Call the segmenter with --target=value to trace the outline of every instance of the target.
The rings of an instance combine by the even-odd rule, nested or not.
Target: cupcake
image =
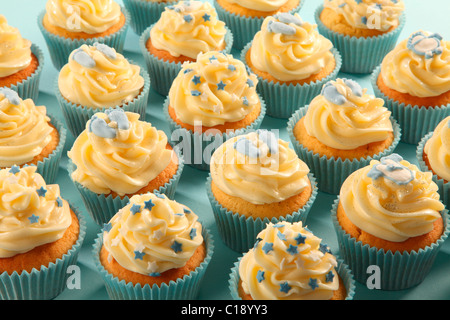
[[[9,25],[5,17],[0,14],[0,87],[7,87],[17,92],[22,99],[29,99],[37,100],[39,93],[39,83],[44,61],[44,57],[42,52],[37,45],[26,39],[22,38],[18,29]]]
[[[207,180],[207,194],[211,204],[219,233],[226,245],[235,251],[242,252],[247,251],[254,243],[259,232],[270,222],[276,223],[280,221],[296,222],[300,221],[305,222],[310,209],[317,195],[317,190],[313,176],[309,172],[309,168],[295,153],[289,146],[288,142],[278,139],[274,132],[266,130],[258,130],[247,134],[230,138],[215,151],[211,160],[210,175]]]
[[[195,1],[181,1],[174,5],[166,7],[160,18],[156,23],[145,30],[140,37],[140,46],[152,81],[152,85],[159,94],[166,96],[174,79],[180,70],[183,62],[195,62],[198,54],[213,51],[223,51],[230,54],[233,41],[232,35],[223,22],[218,19],[217,14],[214,8],[209,2]]]
[[[411,144],[417,144],[425,134],[434,130],[441,120],[450,115],[450,41],[444,41],[440,35],[422,31],[418,31],[403,41],[383,59],[382,64],[372,74],[372,84],[376,95],[384,99],[388,108],[392,111],[394,117],[399,123],[402,129],[402,141]]]
[[[391,113],[384,106],[384,101],[371,95],[356,82],[350,79],[341,78],[329,82],[324,85],[321,94],[314,98],[308,107],[299,109],[289,120],[287,129],[293,146],[300,158],[306,162],[318,180],[319,190],[333,194],[338,194],[340,187],[346,178],[354,171],[369,164],[372,159],[378,159],[393,152],[399,142],[401,134],[398,124],[390,117]]]
[[[214,4],[218,13],[220,19],[225,22],[233,34],[234,38],[233,47],[236,49],[241,50],[247,43],[251,41],[253,37],[260,29],[264,19],[269,16],[277,15],[277,13],[284,12],[294,13],[300,10],[305,0],[226,0],[214,0]]]
[[[316,10],[315,19],[320,33],[329,39],[341,54],[343,59],[341,71],[349,73],[371,73],[381,62],[384,56],[394,48],[405,23],[404,10],[404,4],[402,0],[324,0],[322,5]]]
[[[289,118],[297,109],[306,105],[319,93],[324,83],[330,80],[335,79],[340,68],[341,62],[340,54],[334,49],[332,43],[317,32],[315,25],[303,21],[298,14],[280,13],[274,16],[270,16],[264,19],[261,29],[244,49],[241,54],[241,58],[258,77],[258,90],[266,103],[268,115],[280,118]]]
[[[299,222],[293,223],[281,222],[276,224],[269,223],[265,229],[260,232],[253,248],[244,254],[235,265],[230,275],[230,286],[231,294],[234,299],[251,300],[353,300],[355,284],[350,270],[331,253],[327,245],[323,244],[321,239],[316,236]]]
[[[38,16],[38,26],[46,41],[53,64],[58,71],[67,63],[67,60],[72,51],[84,44],[91,45],[97,42],[102,43],[114,48],[122,53],[130,19],[128,12],[119,6],[115,1],[109,0],[83,0],[79,1],[65,0],[47,0],[45,8]]]
[[[46,184],[41,175],[37,173],[35,166],[27,166],[23,168],[13,167],[0,170],[0,284],[0,299],[5,300],[41,300],[54,298],[64,290],[69,275],[66,271],[69,266],[76,264],[78,254],[84,238],[86,228],[84,219],[67,201],[61,198],[59,185]]]
[[[198,216],[187,207],[158,194],[147,193],[133,196],[128,204],[118,211],[104,227],[94,244],[94,261],[106,285],[108,293],[111,299],[124,300],[176,300],[195,299],[213,252],[213,243],[208,231],[198,220]]]
[[[138,65],[126,59],[122,54],[118,53],[111,47],[95,42],[93,46],[83,45],[71,53],[67,63],[60,71],[56,84],[55,92],[68,127],[74,137],[78,136],[84,129],[88,120],[97,112],[103,112],[109,108],[120,108],[126,111],[139,113],[142,120],[145,120],[150,83],[149,77],[146,71]]]
[[[126,112],[121,109],[108,109],[104,113],[98,112],[86,123],[86,128],[76,139],[71,149],[68,153],[69,160],[68,167],[69,175],[80,193],[89,213],[95,222],[100,225],[108,221],[119,209],[127,204],[133,195],[151,192],[166,193],[169,197],[173,197],[183,168],[183,159],[168,143],[165,133],[157,129],[147,122],[139,120],[139,113]]]
[[[171,138],[172,144],[178,145],[182,151],[187,164],[203,170],[209,170],[209,164],[211,155],[222,142],[233,136],[245,133],[253,129],[258,129],[265,114],[265,106],[263,101],[256,92],[257,79],[254,74],[248,73],[243,62],[230,55],[215,51],[199,54],[195,63],[185,63],[173,83],[164,105],[164,111],[172,133]]]
[[[374,160],[371,164],[354,172],[343,184],[338,198],[333,205],[332,216],[338,238],[340,253],[355,275],[355,279],[365,284],[368,277],[367,268],[370,266],[379,268],[381,290],[400,290],[409,288],[422,282],[429,272],[438,251],[448,234],[448,212],[439,200],[438,187],[432,180],[432,173],[423,172],[397,154],[392,154],[378,161]]]
[[[424,136],[417,148],[417,159],[419,163],[419,166],[422,171],[431,171],[433,174],[433,181],[438,185],[439,189],[438,191],[443,202],[448,208],[450,205],[450,130],[450,116],[440,122],[434,131]]]
[[[28,165],[33,165],[37,167],[37,172],[44,177],[45,182],[52,183],[55,181],[66,138],[66,130],[61,122],[47,114],[45,106],[36,106],[31,99],[22,100],[15,91],[8,88],[0,88],[0,120],[1,124],[0,141],[0,169],[8,168],[14,165],[21,167]]]

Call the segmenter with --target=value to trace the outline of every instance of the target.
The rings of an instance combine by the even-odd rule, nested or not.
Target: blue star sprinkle
[[[330,251],[329,247],[328,246],[321,243],[319,247],[319,251],[320,251],[324,254],[329,253]]]
[[[333,281],[335,275],[334,274],[332,271],[330,271],[326,274],[325,278],[326,276],[326,282],[329,283]]]
[[[155,193],[155,196],[161,199],[165,199],[165,196],[162,194]]]
[[[210,57],[209,60],[211,62],[214,60],[218,60],[217,57],[215,57],[214,55]]]
[[[264,279],[265,281],[265,276],[264,278],[265,272],[261,270],[258,270],[257,273],[256,278],[258,282],[259,283],[263,281]]]
[[[201,17],[203,18],[205,22],[208,21],[210,21],[210,17],[212,17],[206,13]]]
[[[314,290],[319,287],[317,279],[311,278],[310,277],[308,284],[311,288],[313,290]]]
[[[278,291],[282,292],[287,293],[289,292],[291,288],[288,283],[289,282],[285,282],[280,284],[280,290]]]
[[[285,225],[281,224],[277,223],[278,224],[274,224],[273,227],[274,228],[280,228],[284,226]]]
[[[152,209],[155,205],[150,198],[149,200],[144,202],[144,208],[150,211],[152,210]]]
[[[182,250],[182,244],[176,241],[175,240],[171,246],[171,249],[176,253],[181,252]]]
[[[224,89],[226,85],[222,80],[217,84],[217,89],[220,90],[224,90]]]
[[[266,242],[263,246],[262,249],[263,250],[265,254],[267,254],[271,251],[273,250],[273,243]]]
[[[278,231],[277,235],[280,240],[285,241],[286,241],[286,236],[279,231]]]
[[[236,67],[234,65],[230,64],[228,66],[228,70],[232,71],[236,71]]]
[[[130,211],[134,216],[137,213],[141,212],[141,205],[135,204],[134,203],[130,209]]]
[[[199,76],[194,76],[192,80],[192,82],[196,85],[200,84],[201,82],[201,77]]]
[[[293,246],[291,243],[286,251],[292,255],[294,255],[298,253],[298,248],[297,246]]]
[[[15,174],[19,172],[20,172],[20,167],[16,165],[13,165],[9,171],[10,173]]]
[[[254,87],[254,83],[249,77],[246,82],[249,87]]]
[[[104,223],[103,227],[103,231],[108,232],[112,229],[112,224],[110,223]]]
[[[368,21],[367,17],[362,17],[361,20],[362,23],[366,25]]]
[[[191,93],[192,96],[200,96],[201,94],[201,92],[197,90],[192,90]]]
[[[296,241],[297,245],[302,244],[304,244],[306,240],[306,237],[304,236],[300,233],[293,239]]]
[[[189,68],[184,70],[184,74],[185,74],[189,73],[193,71],[193,69]]]
[[[261,238],[257,238],[253,247],[255,250],[259,244],[262,240]]]
[[[190,15],[184,15],[183,18],[185,22],[190,23],[193,19],[194,18]]]
[[[135,257],[134,256],[135,260],[143,260],[143,258],[145,254],[145,252],[141,252],[141,251],[136,250],[134,251]]]
[[[31,224],[36,223],[39,221],[39,216],[37,216],[33,214],[31,215],[33,216],[28,217],[29,220]]]
[[[63,206],[63,202],[61,198],[59,197],[58,196],[56,200],[57,206],[58,207],[62,207]]]
[[[37,188],[37,192],[39,196],[44,197],[45,197],[45,196],[47,192],[47,191],[42,185],[38,190]]]
[[[183,208],[184,213],[186,214],[190,214],[191,212],[191,211],[185,208]]]
[[[196,228],[192,228],[189,234],[191,240],[195,238],[197,234],[196,232]]]
[[[247,97],[243,97],[243,103],[245,106],[249,106],[249,102]]]

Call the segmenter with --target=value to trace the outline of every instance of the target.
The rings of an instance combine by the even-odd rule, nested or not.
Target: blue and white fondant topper
[[[245,137],[241,137],[239,140],[234,143],[234,148],[240,153],[251,158],[258,158],[266,154],[262,151],[262,146],[258,147],[251,141]],[[274,133],[270,131],[266,130],[257,130],[258,138],[268,147],[268,151],[272,154],[277,154],[279,148],[278,139]]]
[[[130,126],[130,123],[126,114],[124,110],[120,108],[116,108],[112,109],[106,109],[105,113],[111,121],[115,121],[117,124],[118,129],[123,130],[128,130]]]
[[[283,12],[285,13],[279,13],[274,16],[277,20],[283,23],[287,24],[292,23],[298,26],[302,26],[303,25],[303,21],[298,17],[289,13]]]
[[[107,57],[111,59],[116,59],[117,57],[117,55],[115,49],[112,48],[105,44],[96,42],[95,41],[94,45],[97,49]]]
[[[11,89],[6,87],[2,87],[1,89],[0,87],[0,94],[3,94],[5,98],[9,101],[9,103],[17,106],[20,105],[20,98],[17,92]]]
[[[399,185],[405,185],[414,180],[414,175],[413,171],[408,168],[400,163],[403,159],[400,155],[396,154],[392,154],[388,156],[381,158],[380,163],[373,166],[368,173],[367,176],[374,180],[383,177],[390,180]]]
[[[326,99],[332,103],[338,105],[342,105],[346,103],[347,99],[344,94],[340,93],[335,85],[337,83],[334,81],[329,81],[323,86],[321,94]],[[360,85],[354,80],[342,78],[344,84],[351,90],[353,94],[359,97],[362,97],[363,91]]]
[[[95,134],[96,136],[109,139],[114,139],[117,135],[117,131],[114,125],[113,127],[111,123],[115,123],[117,125],[117,129],[121,130],[125,130],[129,129],[129,122],[127,117],[125,113],[122,109],[109,109],[104,112],[108,117],[110,121],[109,125],[104,119],[100,118],[96,115],[92,116],[89,125],[89,131]]]
[[[72,58],[75,61],[82,66],[88,68],[93,68],[96,66],[96,62],[95,61],[90,55],[80,48],[73,53]]]
[[[441,44],[442,36],[439,34],[435,33],[428,35],[421,31],[415,33],[410,36],[407,42],[407,48],[409,49],[418,55],[423,56],[427,59],[433,58],[434,56],[442,53],[443,49]]]
[[[285,35],[292,35],[296,34],[296,29],[292,26],[289,25],[282,22],[275,21],[271,20],[272,21],[269,21],[267,25],[267,29],[269,32],[282,34]]]

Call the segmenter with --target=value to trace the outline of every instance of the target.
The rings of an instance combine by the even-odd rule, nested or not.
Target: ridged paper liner
[[[310,173],[308,177],[311,183],[312,189],[312,194],[304,206],[296,211],[284,216],[276,216],[271,219],[265,218],[264,219],[258,218],[247,217],[231,211],[221,205],[215,198],[211,189],[211,175],[208,176],[206,184],[206,192],[212,208],[219,234],[222,240],[228,247],[237,252],[245,252],[253,246],[260,231],[265,228],[267,224],[271,222],[275,224],[280,221],[295,222],[301,221],[304,225],[310,210],[317,196],[318,192],[314,176]]]
[[[449,218],[447,209],[441,212],[445,229],[443,234],[439,240],[431,245],[417,251],[405,252],[394,252],[375,248],[356,240],[343,230],[336,217],[339,200],[339,196],[333,203],[331,215],[333,224],[337,235],[340,255],[348,265],[352,271],[356,280],[362,284],[365,285],[372,273],[367,271],[369,266],[376,266],[380,268],[380,282],[381,290],[401,290],[410,288],[421,283],[428,274],[442,245],[447,238],[449,233]]]
[[[160,286],[156,285],[151,286],[146,283],[143,287],[140,283],[135,284],[121,280],[109,273],[100,262],[99,255],[103,242],[103,233],[99,233],[94,243],[92,251],[95,265],[104,281],[110,299],[115,300],[193,300],[197,297],[206,271],[214,251],[213,239],[209,231],[204,227],[202,227],[202,235],[204,239],[206,247],[206,256],[201,264],[193,271],[181,278],[175,281],[171,281],[167,284],[165,283]]]
[[[445,182],[445,180],[439,177],[433,173],[433,180],[437,185],[439,189],[438,191],[441,200],[447,208],[450,208],[450,182]],[[432,172],[428,166],[425,162],[423,158],[424,148],[426,143],[432,136],[434,132],[431,132],[425,135],[421,141],[418,145],[416,152],[416,157],[418,161],[420,170],[424,172]]]
[[[371,77],[372,87],[376,96],[383,99],[385,102],[385,106],[392,112],[392,116],[397,120],[402,130],[402,142],[410,144],[418,144],[424,135],[434,130],[439,123],[445,118],[450,115],[450,104],[432,107],[426,107],[407,105],[398,102],[388,97],[381,92],[377,84],[377,80],[381,70],[381,66],[378,66],[374,71]]]
[[[343,183],[348,176],[355,171],[370,164],[371,160],[378,160],[393,153],[401,138],[401,131],[400,127],[395,120],[391,118],[392,125],[394,130],[394,139],[391,145],[384,151],[370,157],[355,159],[348,159],[342,160],[341,158],[335,159],[334,157],[330,158],[326,156],[321,156],[306,148],[298,142],[293,132],[295,126],[300,119],[307,114],[307,106],[296,111],[288,121],[287,130],[292,144],[299,158],[303,160],[314,174],[317,181],[319,190],[331,194],[338,194]]]
[[[155,91],[164,96],[167,96],[174,80],[182,68],[182,63],[171,62],[160,59],[149,52],[146,46],[147,41],[150,37],[150,32],[154,25],[154,23],[142,33],[139,39],[139,45],[145,61],[152,83],[152,87]],[[225,42],[225,49],[220,51],[230,54],[234,39],[233,35],[229,29],[226,27]]]
[[[333,47],[332,52],[334,56],[336,65],[332,73],[322,79],[309,83],[301,85],[296,85],[290,84],[288,85],[267,80],[257,75],[258,80],[257,89],[259,93],[265,101],[267,112],[266,110],[267,115],[278,118],[289,119],[296,110],[309,104],[321,91],[324,84],[331,80],[335,80],[341,67],[341,54]],[[240,59],[246,64],[246,55],[252,43],[248,43],[242,51]]]
[[[404,27],[406,18],[404,14],[400,17],[398,26],[393,30],[379,36],[373,37],[358,37],[346,35],[333,31],[326,27],[320,19],[320,15],[323,9],[323,3],[315,10],[315,20],[318,26],[319,33],[328,38],[342,55],[342,72],[366,74],[370,73],[380,64],[387,53],[394,49],[400,34]]]
[[[130,197],[126,196],[122,198],[119,196],[114,197],[111,195],[98,194],[90,190],[72,179],[72,174],[75,170],[76,166],[69,157],[67,165],[67,170],[70,178],[79,192],[89,214],[96,224],[101,226],[109,221],[118,211],[129,203]],[[171,179],[157,190],[152,191],[155,193],[164,194],[170,199],[173,199],[175,195],[176,189],[182,173],[184,165],[183,157],[178,150],[174,149],[178,158],[178,166],[177,171]]]
[[[0,300],[47,300],[52,299],[59,295],[65,288],[67,284],[67,279],[70,275],[68,268],[77,263],[78,256],[86,234],[86,223],[85,219],[78,209],[69,205],[78,218],[80,229],[78,239],[71,249],[55,262],[51,262],[48,266],[43,266],[38,270],[34,269],[30,272],[24,271],[20,273],[14,272],[10,275],[6,272],[0,273]]]

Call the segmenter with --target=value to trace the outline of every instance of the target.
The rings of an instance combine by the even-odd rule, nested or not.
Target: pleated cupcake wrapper
[[[0,300],[47,300],[52,299],[59,295],[66,287],[68,277],[72,274],[69,268],[77,263],[78,256],[86,234],[86,220],[76,207],[69,205],[78,218],[80,229],[78,239],[71,249],[55,262],[51,262],[48,266],[43,266],[38,270],[34,269],[30,272],[24,271],[20,273],[14,272],[10,275],[6,272],[0,273]]]
[[[103,242],[103,233],[99,233],[93,245],[93,251],[94,263],[104,281],[110,299],[115,300],[193,300],[197,298],[204,276],[214,251],[213,238],[209,231],[203,226],[202,233],[206,247],[206,256],[201,264],[193,271],[179,279],[165,283],[159,286],[155,285],[151,286],[146,283],[143,287],[140,283],[135,284],[121,280],[109,273],[103,266],[100,261],[99,255]]]
[[[150,32],[154,25],[154,23],[142,33],[139,39],[139,45],[145,61],[152,83],[152,87],[155,91],[164,96],[167,96],[171,87],[172,83],[182,68],[182,63],[171,62],[160,59],[149,52],[146,46],[147,41],[150,37]],[[229,29],[226,27],[225,42],[225,49],[220,51],[230,54],[234,39],[233,35]]]
[[[433,174],[432,180],[436,183],[439,189],[438,191],[441,200],[447,208],[450,208],[450,182],[445,182],[445,180],[439,177],[435,174]],[[425,162],[423,158],[424,149],[426,142],[433,136],[433,131],[424,136],[418,145],[416,152],[416,157],[418,161],[420,170],[424,172],[432,172],[428,166]]]
[[[378,98],[382,98],[385,102],[385,106],[392,112],[392,116],[397,120],[402,130],[402,142],[410,144],[418,144],[424,135],[434,130],[439,123],[445,118],[450,115],[450,104],[432,107],[421,107],[417,105],[413,106],[398,102],[388,97],[381,92],[377,84],[377,80],[381,70],[381,66],[378,66],[374,71],[371,78],[374,93]]]
[[[163,109],[164,114],[169,126],[171,136],[168,137],[171,145],[176,146],[181,150],[184,158],[185,164],[203,171],[209,171],[210,159],[205,159],[205,151],[211,151],[207,158],[211,156],[215,149],[217,149],[222,143],[231,138],[259,129],[264,118],[266,110],[264,100],[260,97],[261,110],[259,116],[251,124],[244,128],[220,134],[212,135],[207,135],[201,132],[193,132],[190,130],[183,128],[173,120],[169,114],[168,108],[169,106],[169,98],[168,96],[164,102]]]
[[[315,20],[318,27],[319,33],[328,38],[342,55],[342,72],[366,74],[371,73],[382,61],[386,54],[390,52],[395,46],[400,34],[404,27],[406,19],[404,14],[400,17],[398,26],[393,30],[382,35],[374,37],[358,37],[346,35],[331,30],[324,25],[320,18],[320,15],[323,9],[323,5],[320,5],[315,12]]]
[[[345,300],[353,300],[355,293],[355,281],[352,272],[346,264],[341,259],[337,259],[338,264],[336,270],[344,285],[346,289],[347,294]],[[228,283],[231,296],[233,300],[242,300],[239,294],[239,279],[240,281],[239,272],[239,263],[243,256],[239,257],[237,263],[236,261],[231,269],[229,277]]]
[[[350,174],[359,169],[369,165],[372,160],[378,160],[391,154],[399,144],[402,134],[400,127],[395,119],[391,118],[392,125],[394,130],[394,139],[391,145],[384,151],[370,157],[355,159],[344,159],[327,158],[327,156],[322,156],[306,148],[300,144],[294,135],[294,127],[301,118],[306,115],[308,105],[295,112],[288,122],[287,129],[288,134],[294,149],[299,157],[306,163],[315,176],[317,180],[319,190],[331,194],[338,194],[343,183]]]
[[[257,89],[259,93],[265,101],[267,110],[267,115],[278,118],[289,119],[296,110],[309,104],[321,91],[324,84],[331,80],[335,80],[341,67],[342,58],[339,52],[333,48],[332,52],[334,56],[336,64],[335,68],[332,73],[320,80],[315,81],[311,83],[300,85],[287,85],[267,80],[257,75],[258,80]],[[252,43],[248,43],[242,51],[240,59],[246,64],[246,55]]]
[[[332,220],[337,237],[339,246],[340,255],[352,271],[356,280],[365,286],[374,272],[367,268],[375,266],[379,268],[379,278],[381,290],[401,290],[410,288],[421,283],[430,271],[437,255],[444,242],[448,237],[449,231],[449,222],[448,210],[441,211],[441,214],[444,221],[444,232],[440,239],[431,245],[417,251],[405,252],[394,252],[375,248],[356,240],[343,230],[337,219],[337,209],[339,202],[339,196],[333,203],[331,214]]]
[[[211,189],[211,175],[208,176],[206,184],[206,192],[212,208],[219,234],[222,240],[228,247],[237,252],[244,252],[253,247],[258,234],[265,228],[267,224],[271,222],[275,224],[281,221],[286,221],[291,223],[300,221],[305,225],[308,214],[317,196],[318,191],[315,178],[310,172],[308,175],[312,188],[312,193],[306,204],[300,209],[285,216],[275,217],[271,219],[265,218],[264,219],[258,218],[247,217],[231,211],[221,205],[215,198]]]
[[[130,197],[126,196],[122,198],[118,196],[114,197],[111,195],[98,194],[90,190],[72,179],[72,173],[76,170],[76,166],[69,157],[67,167],[69,176],[79,192],[89,214],[96,224],[101,226],[109,221],[118,211],[129,203]],[[182,173],[183,172],[184,162],[183,158],[180,152],[175,147],[175,151],[178,158],[178,168],[175,174],[165,185],[160,187],[158,190],[154,190],[153,193],[164,194],[170,199],[174,199],[176,189]]]
[[[72,39],[59,36],[51,33],[43,25],[43,18],[46,12],[44,10],[39,14],[37,23],[42,34],[46,42],[53,65],[59,71],[68,61],[69,56],[73,50],[78,49],[82,44],[92,45],[96,42],[102,43],[114,48],[118,53],[123,53],[127,30],[130,23],[130,16],[128,12],[125,8],[121,7],[121,10],[125,17],[125,24],[116,32],[107,36],[85,39]]]
[[[19,96],[24,100],[29,98],[36,102],[38,98],[39,94],[39,87],[40,79],[44,64],[44,56],[42,51],[34,42],[31,46],[31,51],[36,57],[38,61],[38,65],[35,71],[29,76],[25,79],[18,83],[14,85],[9,86],[10,89],[18,93]]]
[[[105,110],[112,108],[120,108],[126,111],[132,112],[140,114],[140,120],[145,121],[146,119],[146,111],[150,87],[150,79],[148,74],[143,67],[140,67],[140,74],[144,79],[144,86],[138,96],[131,101],[121,106],[97,108],[81,106],[70,102],[63,97],[58,86],[58,79],[56,79],[54,91],[62,111],[67,127],[74,137],[77,137],[81,132],[85,130],[87,121],[97,112],[105,112]],[[129,60],[130,64],[137,64],[130,60]]]
[[[219,19],[224,22],[234,35],[234,39],[233,48],[240,50],[248,43],[253,40],[254,35],[261,29],[262,24],[264,20],[264,17],[247,17],[235,14],[228,11],[223,8],[214,0],[214,5],[218,14]],[[305,0],[300,0],[298,6],[288,12],[292,14],[299,12]]]

